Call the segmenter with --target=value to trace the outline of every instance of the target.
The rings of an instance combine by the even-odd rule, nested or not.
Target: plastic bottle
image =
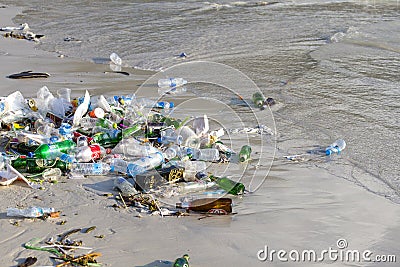
[[[95,145],[84,146],[76,148],[76,158],[78,162],[88,162],[92,160],[97,160],[104,156],[106,153],[106,149],[100,146],[101,145],[93,144]]]
[[[117,124],[110,121],[104,118],[99,118],[83,117],[80,122],[80,126],[84,128],[92,128],[98,126],[106,129],[117,128]]]
[[[171,78],[167,79],[159,79],[158,82],[158,86],[161,87],[175,87],[183,85],[187,83],[187,81],[182,78]]]
[[[76,145],[73,141],[69,140],[66,140],[52,144],[43,144],[38,147],[34,152],[29,153],[29,156],[32,157],[48,159],[54,159],[58,157],[60,153],[66,153],[73,148],[77,146]]]
[[[115,64],[120,66],[122,64],[122,60],[117,54],[113,52],[110,56],[110,60]]]
[[[115,154],[121,154],[125,156],[126,157],[140,157],[147,156],[147,155],[159,152],[160,151],[156,148],[146,143],[144,144],[140,143],[139,141],[133,138],[125,138],[114,147],[112,151]]]
[[[188,254],[184,254],[181,258],[177,258],[174,263],[173,267],[189,267],[189,256]]]
[[[116,188],[120,191],[122,196],[126,196],[127,197],[132,196],[138,193],[137,191],[131,183],[124,178],[122,177],[118,177],[114,179],[114,188]]]
[[[343,139],[339,139],[326,148],[325,153],[326,151],[326,155],[330,155],[334,153],[336,153],[340,154],[341,151],[345,149],[346,145],[346,143]]]
[[[243,145],[239,153],[239,158],[240,162],[244,162],[250,159],[251,152],[252,150],[250,146],[246,145]]]
[[[218,141],[214,143],[214,147],[219,150],[219,151],[223,153],[229,158],[235,153],[234,151],[220,141]]]
[[[58,130],[59,135],[64,139],[72,139],[73,135],[71,131],[72,126],[70,124],[66,123],[62,123]]]
[[[223,210],[228,213],[232,213],[232,200],[229,198],[205,198],[201,199],[197,199],[189,202],[176,203],[176,207],[179,208],[189,209],[189,210],[201,212],[208,212],[211,210],[215,209],[219,209]]]
[[[73,173],[85,175],[105,175],[109,173],[111,168],[110,165],[105,163],[100,162],[98,163],[73,163],[71,167],[71,170]]]
[[[203,161],[207,161],[214,162],[219,160],[220,159],[219,150],[214,148],[207,148],[203,149],[193,149],[193,152],[192,159],[197,160]]]
[[[252,95],[252,100],[256,106],[262,109],[263,109],[264,105],[265,98],[264,97],[260,92],[257,92]]]
[[[55,212],[55,209],[53,208],[39,207],[34,206],[26,209],[10,208],[7,209],[7,216],[16,217],[36,218],[41,217],[47,214],[49,214]]]
[[[221,188],[228,192],[230,194],[237,195],[241,195],[243,194],[245,190],[245,186],[241,183],[236,182],[226,177],[218,177],[211,175],[208,177],[213,181]]]

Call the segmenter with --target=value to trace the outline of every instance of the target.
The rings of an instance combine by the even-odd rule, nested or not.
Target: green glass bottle
[[[48,159],[56,159],[60,154],[61,153],[68,153],[68,151],[72,149],[77,146],[76,145],[73,141],[69,140],[66,140],[52,144],[43,144],[38,147],[34,152],[29,153],[29,157],[33,158],[33,157],[37,158]]]
[[[20,156],[20,157],[16,159],[11,161],[11,166],[13,167],[17,170],[21,172],[28,173],[40,173],[49,168],[59,168],[61,171],[66,172],[71,166],[70,164],[63,162],[59,160],[37,159],[33,158],[28,158],[25,156]]]
[[[245,186],[241,183],[236,182],[226,177],[218,177],[211,175],[208,177],[213,181],[221,188],[228,192],[229,194],[236,195],[241,195],[243,194],[245,190]]]
[[[181,257],[176,259],[174,263],[173,267],[189,267],[189,255],[187,254],[185,254]]]
[[[264,96],[259,92],[257,92],[253,94],[252,99],[255,105],[260,108],[263,108],[265,99],[264,100]]]
[[[244,162],[250,159],[250,157],[252,150],[250,146],[246,145],[244,145],[241,149],[239,153],[239,158],[240,162]]]

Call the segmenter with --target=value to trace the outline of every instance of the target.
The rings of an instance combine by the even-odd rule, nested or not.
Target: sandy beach
[[[277,115],[277,152],[274,163],[266,180],[258,190],[241,198],[233,196],[234,214],[227,216],[214,216],[206,217],[196,214],[180,217],[167,217],[140,215],[133,207],[119,208],[114,205],[122,205],[115,197],[116,193],[113,189],[112,175],[91,177],[75,180],[64,178],[56,184],[45,183],[42,190],[31,189],[20,182],[0,187],[1,200],[0,225],[2,232],[0,236],[0,266],[16,266],[30,256],[37,257],[38,261],[34,266],[55,266],[57,261],[50,258],[51,252],[24,249],[24,244],[33,238],[40,238],[43,242],[73,229],[85,229],[92,226],[97,226],[91,233],[77,232],[71,238],[83,241],[83,246],[93,248],[88,251],[74,251],[75,256],[92,251],[101,253],[98,262],[105,266],[166,266],[171,266],[174,260],[186,253],[190,255],[190,266],[338,266],[397,266],[396,263],[358,262],[329,259],[327,255],[322,262],[298,261],[283,261],[276,258],[263,261],[257,258],[267,245],[270,250],[300,251],[315,250],[317,254],[330,248],[343,251],[347,249],[372,252],[372,258],[377,255],[395,255],[400,262],[400,251],[398,244],[400,237],[400,206],[381,196],[375,195],[345,179],[339,179],[328,172],[311,164],[290,162],[282,157],[300,141],[307,145],[307,140],[301,135],[296,142],[284,139],[284,134],[279,133],[280,120]],[[33,96],[40,87],[46,86],[54,93],[61,88],[71,88],[74,96],[82,96],[86,89],[92,94],[106,94],[112,88],[120,88],[121,94],[133,91],[143,83],[151,73],[130,68],[123,68],[130,76],[109,72],[109,66],[67,57],[59,57],[62,52],[52,53],[37,50],[33,42],[1,37],[0,42],[0,92],[5,96],[17,90],[25,96]],[[8,207],[25,207],[29,206],[53,207],[61,212],[60,218],[34,219],[10,218],[5,215]],[[11,80],[5,76],[27,70],[50,73],[51,77],[44,79]],[[21,10],[12,7],[0,8],[0,26],[13,26],[12,18]],[[348,246],[340,248],[336,242],[344,238]],[[343,163],[338,159],[332,161],[340,170]]]

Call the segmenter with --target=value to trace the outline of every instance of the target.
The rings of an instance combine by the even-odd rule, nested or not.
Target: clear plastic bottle
[[[175,87],[180,86],[188,83],[187,82],[187,81],[182,78],[170,78],[168,79],[159,79],[158,82],[158,86],[161,87]]]
[[[21,217],[32,218],[36,218],[46,215],[44,214],[49,214],[55,212],[55,209],[53,208],[39,207],[38,207],[35,206],[24,209],[12,208],[8,208],[7,211],[7,216],[14,217]]]
[[[86,176],[95,175],[105,175],[109,173],[111,168],[110,165],[105,163],[100,162],[98,163],[73,163],[71,169],[72,172],[77,174],[88,175]]]
[[[121,154],[125,156],[126,157],[142,157],[155,153],[159,152],[159,150],[149,144],[143,144],[137,140],[133,138],[126,138],[117,144],[117,146],[111,151],[115,154]]]
[[[122,177],[118,177],[114,179],[114,188],[116,188],[120,191],[122,196],[126,196],[127,197],[132,196],[138,193],[137,191],[131,183],[124,178]]]
[[[185,169],[183,177],[186,182],[188,182],[196,180],[196,175],[198,172],[202,172],[206,170],[207,166],[205,162],[203,161],[185,161]]]
[[[205,190],[215,185],[215,182],[206,182],[200,181],[198,182],[190,182],[180,183],[179,182],[177,191],[182,194],[196,192]]]
[[[330,155],[334,153],[338,153],[338,154],[343,150],[344,150],[346,146],[346,142],[342,139],[341,139],[336,140],[336,141],[326,148],[325,153],[326,151],[326,155]]]
[[[119,66],[122,64],[122,60],[116,53],[112,53],[110,56],[110,60],[115,64]]]
[[[207,161],[214,162],[219,160],[220,159],[219,150],[215,148],[207,148],[203,149],[193,149],[193,152],[192,159],[197,160],[203,161]]]

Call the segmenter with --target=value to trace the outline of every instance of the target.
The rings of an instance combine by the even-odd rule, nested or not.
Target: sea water
[[[349,180],[372,192],[386,197],[395,202],[400,202],[400,168],[398,162],[400,127],[400,38],[399,1],[336,0],[283,0],[270,2],[250,1],[160,1],[128,0],[102,1],[18,0],[4,1],[0,3],[24,6],[24,12],[15,18],[16,23],[27,22],[35,33],[47,35],[39,44],[39,48],[94,62],[106,62],[113,51],[121,57],[125,66],[157,71],[164,70],[183,62],[205,61],[223,64],[239,71],[250,78],[265,96],[275,98],[281,107],[273,112],[276,128],[277,154],[271,155],[275,159],[285,155],[306,153],[328,145],[341,137],[349,144],[339,157],[311,162],[343,179]],[[231,99],[226,98],[224,90],[213,85],[192,84],[191,89],[199,96],[218,99],[228,105]],[[239,94],[253,94],[254,88],[243,86]],[[244,123],[249,125],[252,117],[244,112]],[[187,58],[177,57],[183,52],[187,54]]]

